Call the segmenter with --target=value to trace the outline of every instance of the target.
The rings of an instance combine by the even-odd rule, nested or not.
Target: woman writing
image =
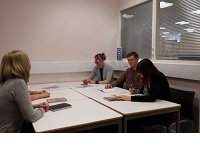
[[[164,74],[157,69],[154,65],[149,59],[145,58],[139,62],[136,68],[137,71],[142,78],[144,83],[144,87],[142,91],[141,89],[141,93],[144,95],[138,96],[125,96],[125,95],[109,97],[109,99],[114,100],[136,101],[143,102],[152,102],[156,101],[156,99],[170,100],[171,98],[171,96],[168,82]]]

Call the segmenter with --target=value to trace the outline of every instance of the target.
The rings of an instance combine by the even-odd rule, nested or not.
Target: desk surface
[[[95,125],[102,123],[111,122],[116,120],[120,120],[122,119],[122,115],[90,99],[83,99],[85,100],[77,101],[73,101],[69,102],[72,106],[72,108],[61,110],[55,112],[49,111],[45,113],[44,117],[37,121],[37,122],[33,123],[34,128],[36,132],[53,132],[66,131],[77,128],[82,128]]]
[[[114,95],[127,95],[131,96],[128,90],[123,89],[115,87],[112,91],[103,92],[102,89],[104,89],[104,85],[97,84],[90,85],[85,87],[81,86],[81,82],[68,82],[66,83],[56,83],[33,85],[29,85],[29,90],[40,90],[45,87],[53,87],[58,86],[55,88],[46,89],[52,94],[50,98],[57,97],[65,97],[69,100],[68,103],[72,104],[72,108],[63,110],[56,112],[47,112],[43,118],[33,124],[36,132],[56,132],[63,129],[67,130],[71,128],[77,128],[84,127],[90,125],[100,124],[102,122],[108,122],[111,120],[117,120],[122,119],[122,115],[126,121],[129,118],[133,118],[142,117],[150,115],[161,114],[171,112],[178,112],[180,108],[179,104],[174,103],[163,100],[158,100],[155,102],[141,102],[119,101],[108,101],[103,99],[104,97]],[[32,102],[37,103],[46,99],[42,99],[37,101]],[[126,124],[123,125],[126,127]],[[90,100],[93,99],[94,101]]]
[[[103,99],[103,97],[107,96],[116,95],[127,95],[131,96],[128,90],[123,89],[115,87],[115,91],[114,92],[106,93],[99,90],[99,87],[97,87],[93,86],[95,87],[81,88],[75,88],[76,91],[88,96],[89,97],[110,108],[124,115],[129,115],[136,114],[154,112],[169,109],[175,109],[180,108],[180,105],[178,104],[163,100],[158,100],[155,102],[140,102],[122,101],[108,101]]]
[[[104,97],[114,95],[127,95],[131,96],[128,90],[122,89],[117,87],[113,88],[114,90],[110,92],[103,92],[99,89],[104,89],[104,85],[98,84],[91,84],[87,87],[84,87],[80,86],[82,82],[67,82],[63,83],[53,83],[45,84],[29,85],[30,90],[40,90],[45,87],[58,86],[58,88],[53,88],[48,91],[51,92],[51,97],[65,97],[70,100],[77,100],[84,99],[88,97],[112,109],[124,115],[134,114],[141,113],[145,112],[158,111],[166,109],[171,109],[176,108],[174,109],[180,108],[180,105],[178,104],[163,100],[158,100],[155,102],[140,102],[120,101],[110,101],[112,102],[103,99]]]
[[[56,84],[58,83],[53,83],[49,84],[44,84],[30,85],[28,86],[29,90],[35,91],[40,90],[38,91],[43,90],[45,90],[49,92],[50,92],[50,98],[64,97],[67,98],[68,101],[77,100],[81,100],[87,98],[87,97],[82,94],[79,93],[71,89],[66,85],[65,84],[67,83],[60,84],[62,83]],[[42,89],[45,87],[51,87],[53,88],[46,89]],[[36,101],[33,102],[36,103],[37,103],[37,99]]]
[[[60,83],[53,83],[37,84],[29,84],[28,87],[32,90],[42,90],[53,91],[62,89],[73,88],[79,86],[81,86],[82,82],[62,82]]]

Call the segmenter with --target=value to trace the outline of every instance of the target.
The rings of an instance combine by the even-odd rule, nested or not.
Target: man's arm
[[[117,86],[118,87],[122,85],[123,85],[123,84],[126,80],[126,71],[122,73],[117,80],[116,80],[111,83],[112,87],[116,87]]]

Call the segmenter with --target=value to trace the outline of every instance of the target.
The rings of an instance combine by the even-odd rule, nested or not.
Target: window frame
[[[151,48],[152,56],[152,62],[157,66],[159,70],[163,72],[166,76],[174,78],[185,79],[197,81],[200,81],[200,61],[188,60],[161,60],[157,59],[158,57],[158,50],[157,52],[158,45],[158,41],[157,43],[159,36],[158,37],[159,31],[159,19],[160,1],[158,0],[151,0],[153,1],[152,18],[152,50]],[[145,0],[140,2],[139,5],[146,2]],[[134,4],[136,5],[130,6],[131,7],[138,5],[139,4]],[[126,61],[126,59],[123,60]]]

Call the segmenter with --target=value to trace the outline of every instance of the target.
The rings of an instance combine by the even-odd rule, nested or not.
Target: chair
[[[172,88],[170,88],[170,89],[172,100],[170,101],[176,103],[181,104],[180,113],[180,119],[179,124],[180,128],[180,132],[194,132],[193,114],[193,108],[192,110],[193,104],[193,103],[195,92],[193,91],[188,91]],[[165,126],[167,127],[167,131],[169,132],[173,132],[174,131],[170,128],[175,129],[176,123],[176,118],[175,116],[172,120],[165,122]]]

